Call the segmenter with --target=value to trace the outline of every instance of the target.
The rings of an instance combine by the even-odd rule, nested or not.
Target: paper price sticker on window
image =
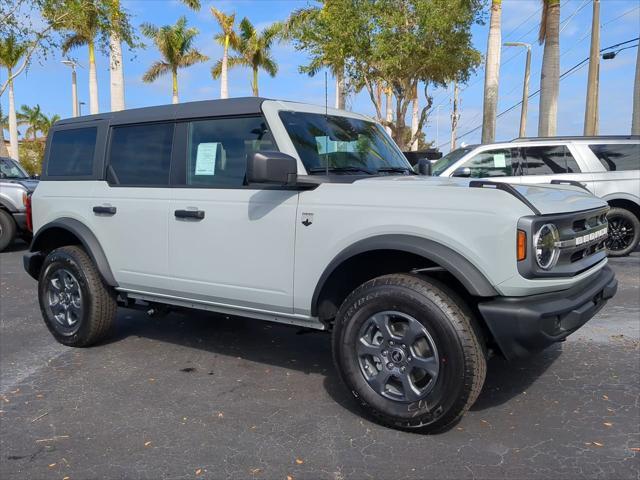
[[[506,166],[506,158],[504,153],[497,153],[493,155],[494,165],[495,168],[505,168]]]
[[[215,142],[210,143],[198,143],[195,170],[195,175],[215,175],[215,164],[219,143]]]

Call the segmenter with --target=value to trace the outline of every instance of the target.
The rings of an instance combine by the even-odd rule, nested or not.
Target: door
[[[298,197],[297,191],[276,188],[252,188],[245,185],[246,156],[258,150],[276,150],[265,120],[259,116],[198,120],[179,124],[179,135],[184,138],[184,156],[174,172],[175,183],[170,204],[169,237],[169,267],[174,295],[224,305],[288,313],[293,312],[293,275],[296,216]]]
[[[498,148],[489,150],[481,151],[466,161],[452,173],[452,177],[468,177],[477,179],[481,178],[493,181],[499,181],[511,183],[519,183],[520,179],[520,167],[518,153],[518,149],[512,148]]]
[[[591,173],[581,171],[570,149],[564,145],[550,145],[548,146],[526,146],[521,148],[523,161],[523,172],[522,183],[533,184],[550,184],[552,180],[572,180],[580,182],[593,192],[593,177]]]
[[[126,289],[149,291],[167,287],[168,214],[170,191],[169,184],[174,123],[156,123],[150,124],[112,126],[106,162],[107,168],[107,181],[97,182],[92,200],[92,226],[108,259],[113,273],[120,286]]]

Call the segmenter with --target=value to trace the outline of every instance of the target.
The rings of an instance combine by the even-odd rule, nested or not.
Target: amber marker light
[[[520,261],[526,259],[527,250],[526,245],[526,232],[522,230],[517,230],[517,260]]]

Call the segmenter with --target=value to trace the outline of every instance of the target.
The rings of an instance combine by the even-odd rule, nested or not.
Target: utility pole
[[[640,135],[640,45],[638,48],[636,64],[635,81],[633,99],[632,129],[631,133],[634,135]]]
[[[598,135],[598,103],[600,54],[600,0],[593,0],[593,11],[591,41],[588,77],[584,127],[584,135]]]
[[[458,84],[456,80],[454,80],[453,87],[453,101],[451,117],[451,131],[450,150],[452,151],[456,149],[457,133],[457,127],[460,116],[458,112],[459,104],[459,91]]]
[[[528,108],[529,84],[530,75],[531,55],[531,44],[520,42],[507,42],[502,45],[507,46],[523,47],[527,49],[523,86],[523,90],[519,134],[520,138],[526,137],[526,124]]]
[[[79,116],[79,110],[77,92],[77,83],[76,70],[75,68],[77,64],[73,61],[69,60],[63,60],[61,63],[72,68],[72,107],[73,117]]]

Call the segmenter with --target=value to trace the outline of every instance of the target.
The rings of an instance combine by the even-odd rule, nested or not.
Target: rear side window
[[[61,130],[54,132],[51,142],[46,174],[49,176],[90,176],[93,172],[93,164],[97,132],[97,127],[88,127],[75,129]]]
[[[567,173],[579,173],[580,171],[573,157],[568,149],[564,146],[536,146],[534,147],[527,147],[523,148],[524,154],[525,174],[530,175],[549,175]]]
[[[165,186],[169,185],[172,144],[174,123],[162,123],[158,124],[149,124],[112,127],[107,177],[110,184],[126,186]]]
[[[640,169],[640,144],[603,144],[599,145],[589,145],[589,147],[600,161],[607,171],[623,171],[636,170]]]

